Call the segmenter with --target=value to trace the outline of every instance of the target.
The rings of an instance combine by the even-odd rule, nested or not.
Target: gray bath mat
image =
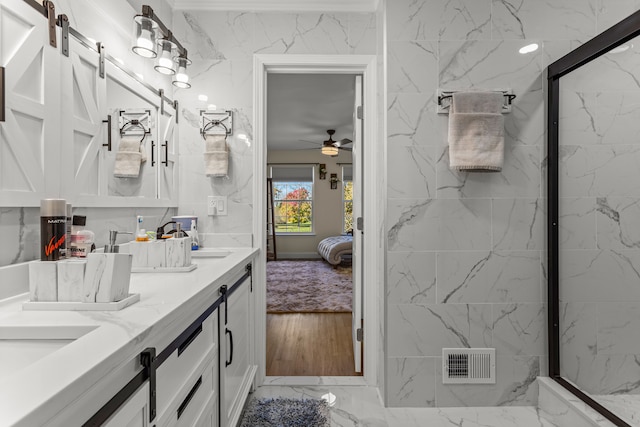
[[[260,399],[252,398],[246,406],[240,426],[243,427],[330,427],[330,419],[329,408],[326,401],[322,400],[310,399],[270,398],[262,398]]]

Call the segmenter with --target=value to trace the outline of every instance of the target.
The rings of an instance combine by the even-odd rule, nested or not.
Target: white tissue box
[[[132,263],[132,255],[124,253],[90,253],[87,257],[87,263],[84,283],[83,302],[116,302],[121,300],[128,296],[129,292],[129,285]]]
[[[139,242],[135,241],[129,243],[129,252],[133,255],[132,267],[137,268],[161,268],[166,266],[165,255],[165,250],[166,250],[164,241]]]
[[[85,272],[87,261],[85,260],[66,260],[57,262],[57,293],[58,301],[67,302],[79,302],[83,300],[83,292]]]
[[[30,301],[57,301],[58,297],[57,292],[57,262],[53,261],[34,261],[29,264],[29,285]]]
[[[129,246],[129,250],[133,257],[132,268],[156,268],[160,269],[165,268],[186,267],[191,265],[191,237],[185,237],[183,238],[171,238],[153,242],[131,242]]]

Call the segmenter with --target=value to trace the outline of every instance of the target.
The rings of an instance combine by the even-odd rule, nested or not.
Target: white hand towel
[[[210,177],[223,177],[228,175],[228,157],[229,153],[226,141],[226,135],[205,135],[205,150],[204,154],[206,175]]]
[[[228,151],[215,151],[213,152],[204,152],[205,164],[205,171],[207,176],[212,177],[222,177],[228,175]]]
[[[455,170],[473,172],[498,172],[502,169],[504,158],[504,118],[501,113],[503,98],[503,94],[498,92],[458,92],[453,94],[449,117],[449,146],[450,168]]]
[[[116,155],[114,170],[114,176],[120,178],[135,178],[139,176],[141,163],[143,158],[141,151],[141,145],[139,136],[124,136],[120,141]]]
[[[207,134],[205,137],[205,152],[223,151],[227,151],[226,140],[226,135],[215,135]]]

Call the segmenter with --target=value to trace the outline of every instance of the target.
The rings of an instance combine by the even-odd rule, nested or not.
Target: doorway
[[[366,116],[363,123],[364,137],[372,148],[376,146],[376,127],[375,114],[376,109],[375,56],[353,56],[343,55],[337,56],[315,55],[255,55],[254,65],[255,145],[255,160],[254,199],[255,203],[254,228],[256,246],[260,247],[264,255],[266,243],[266,206],[267,152],[267,78],[270,73],[309,74],[361,74],[364,97],[364,111],[371,111],[371,119],[367,123]],[[364,346],[362,365],[364,384],[377,384],[378,309],[380,265],[375,264],[380,254],[376,234],[372,229],[371,238],[361,249],[361,259],[366,267],[368,259],[372,261],[371,267],[362,270],[362,280],[371,284],[362,295],[362,325],[354,321],[351,330],[355,336],[357,332],[363,339],[360,343]],[[257,283],[256,308],[256,357],[261,368],[257,379],[258,385],[267,381],[272,385],[274,378],[266,378],[266,342],[267,328],[266,305],[266,256],[261,256],[256,261],[254,277]],[[363,153],[362,163],[371,165],[371,169],[363,168],[363,203],[362,215],[373,225],[379,222],[376,208],[379,198],[376,193],[379,183],[375,176],[378,154],[374,148]],[[353,384],[353,377],[347,377],[346,383]],[[287,384],[287,377],[279,379],[280,383]],[[363,226],[359,233],[366,232],[366,226]],[[340,383],[339,377],[333,383]],[[300,382],[291,378],[290,382]]]
[[[361,184],[362,121],[356,113],[362,104],[362,76],[353,74],[269,73],[267,77],[267,168],[269,201],[266,229],[274,231],[273,246],[267,254],[267,341],[266,376],[362,376],[361,358],[362,353],[361,338],[357,332],[361,325],[361,253],[352,249],[360,245],[364,237],[354,226],[353,218],[361,216],[362,195]],[[357,333],[351,333],[353,324]]]

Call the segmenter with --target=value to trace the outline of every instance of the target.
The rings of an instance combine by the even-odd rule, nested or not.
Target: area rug
[[[352,285],[351,266],[340,266],[334,268],[323,260],[284,260],[267,262],[267,312],[272,313],[301,312],[351,312],[352,306]]]
[[[330,427],[330,416],[328,404],[325,400],[307,399],[273,398],[262,398],[260,399],[252,398],[245,408],[242,421],[240,427]]]

